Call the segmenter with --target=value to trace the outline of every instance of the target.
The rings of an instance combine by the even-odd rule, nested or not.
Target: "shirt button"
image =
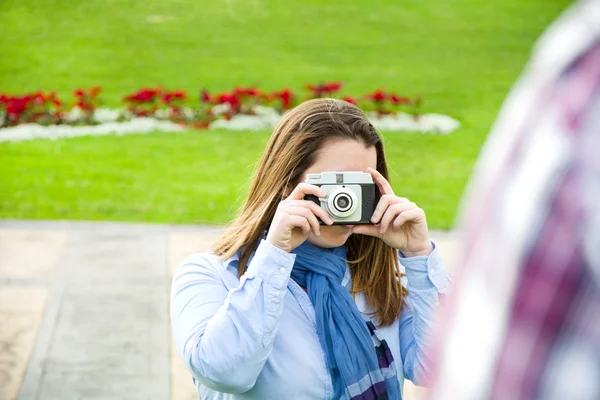
[[[279,270],[280,273],[284,274],[286,271],[287,270],[283,267],[280,267]]]

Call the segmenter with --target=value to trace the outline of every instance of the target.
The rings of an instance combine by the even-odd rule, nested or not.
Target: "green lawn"
[[[3,167],[0,182],[3,191],[8,194],[0,199],[0,218],[40,218],[99,219],[167,222],[224,222],[230,217],[248,182],[251,171],[268,138],[269,132],[239,133],[224,131],[191,132],[171,134],[134,135],[119,137],[118,147],[112,137],[89,137],[55,141],[43,140],[0,145]],[[471,160],[475,155],[477,146],[462,146],[473,138],[466,137],[459,140],[452,136],[441,137],[394,133],[385,135],[396,190],[417,202],[427,210],[432,226],[446,228],[450,226],[457,200],[471,165],[464,160]]]
[[[193,90],[205,87],[212,91],[228,89],[234,85],[257,84],[265,88],[302,88],[305,83],[323,80],[343,80],[345,93],[358,94],[381,87],[407,94],[423,93],[426,111],[443,112],[459,119],[464,127],[447,137],[415,134],[385,133],[395,189],[425,207],[432,227],[449,228],[473,162],[504,97],[526,61],[534,40],[569,2],[564,0],[455,0],[443,2],[405,1],[281,1],[99,0],[1,0],[0,11],[0,92],[17,93],[38,89],[55,90],[67,98],[71,89],[99,84],[105,88],[103,99],[111,106],[118,106],[121,96],[144,85]],[[243,191],[251,170],[268,137],[268,132],[234,132],[220,131],[73,139],[0,144],[0,218],[106,219],[171,222],[226,222]]]

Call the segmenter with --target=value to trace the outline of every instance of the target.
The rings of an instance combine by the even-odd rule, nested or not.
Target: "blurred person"
[[[600,400],[600,1],[584,1],[573,6],[547,32],[536,45],[533,58],[507,100],[482,153],[469,189],[464,208],[462,267],[441,319],[434,352],[436,381],[430,398],[449,400],[493,399],[512,400],[527,399]]]
[[[171,316],[174,341],[185,364],[191,372],[201,399],[401,399],[404,377],[419,385],[430,373],[430,361],[426,356],[433,315],[451,280],[430,237],[424,211],[405,198],[396,196],[390,185],[382,140],[363,112],[348,102],[330,99],[317,99],[303,103],[285,115],[272,135],[255,173],[246,202],[239,215],[208,253],[192,255],[179,266],[172,283]],[[305,195],[326,196],[321,187],[304,183],[307,174],[328,171],[361,171],[370,174],[379,191],[370,225],[332,225],[332,218],[317,204],[305,199]]]

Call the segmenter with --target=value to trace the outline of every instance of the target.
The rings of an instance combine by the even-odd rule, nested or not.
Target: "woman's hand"
[[[372,176],[382,195],[381,199],[376,207],[371,220],[374,225],[355,225],[352,230],[353,233],[379,237],[388,245],[401,251],[406,257],[427,256],[434,250],[429,235],[425,212],[407,199],[395,196],[391,186],[387,180],[376,170],[369,168],[368,171]]]
[[[317,217],[322,218],[320,219],[330,226],[333,222],[325,210],[315,203],[304,199],[305,195],[314,195],[318,197],[325,197],[326,193],[320,188],[316,186],[304,183],[300,183],[294,190],[289,197],[279,203],[268,232],[266,240],[272,244],[287,252],[291,252],[295,248],[302,244],[307,239],[311,232],[317,236],[320,236],[320,225]]]

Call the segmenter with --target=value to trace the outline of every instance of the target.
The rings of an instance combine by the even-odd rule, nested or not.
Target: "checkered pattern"
[[[440,340],[436,344],[437,371],[432,397],[436,399],[600,399],[600,1],[584,1],[572,7],[540,40],[533,59],[507,101],[485,147],[469,190],[462,217],[464,235],[463,264],[442,319]]]

